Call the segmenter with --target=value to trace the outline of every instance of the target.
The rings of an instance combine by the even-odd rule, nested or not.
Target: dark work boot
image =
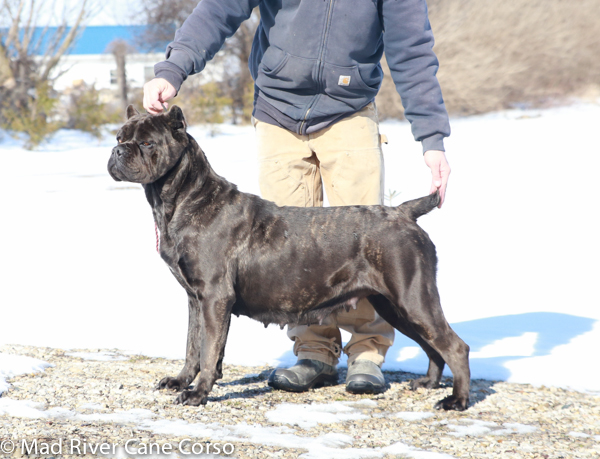
[[[384,392],[386,389],[386,382],[379,366],[372,362],[367,360],[355,360],[348,368],[346,383],[346,391],[355,394],[374,394]]]
[[[313,388],[337,384],[338,374],[335,367],[316,360],[308,359],[301,359],[293,366],[288,369],[277,369],[272,372],[268,381],[268,385],[276,389],[295,392],[302,392]]]

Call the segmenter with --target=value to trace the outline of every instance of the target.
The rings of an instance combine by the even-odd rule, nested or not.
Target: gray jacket
[[[261,18],[254,40],[249,65],[256,87],[254,115],[257,119],[280,125],[300,134],[308,133],[358,111],[373,100],[379,89],[383,75],[380,62],[384,50],[397,89],[401,97],[415,139],[422,142],[424,151],[443,148],[443,138],[450,134],[448,117],[437,78],[438,61],[432,50],[434,41],[428,18],[426,0],[202,0],[177,32],[174,41],[168,45],[165,61],[155,65],[155,76],[167,79],[178,91],[187,76],[202,71],[207,63],[221,48],[226,38],[234,34],[241,23],[249,17],[254,7],[259,5]]]

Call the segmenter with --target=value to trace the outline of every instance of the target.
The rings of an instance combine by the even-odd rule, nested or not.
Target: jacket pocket
[[[379,91],[383,78],[383,71],[380,64],[358,64],[358,70],[360,77],[361,82],[367,87],[372,90]]]
[[[285,64],[289,55],[282,50],[274,46],[270,46],[266,51],[261,60],[259,67],[259,71],[265,74],[270,75],[276,74]]]
[[[325,63],[324,67],[323,76],[324,92],[333,99],[344,103],[357,110],[364,106],[375,97],[379,89],[380,81],[378,74],[374,69],[377,66],[373,64],[364,64],[364,74],[369,77],[368,83],[364,80],[358,65],[348,67]],[[374,77],[370,75],[375,73]]]
[[[281,90],[288,92],[286,93],[307,95],[309,93],[315,94],[317,87],[314,77],[316,66],[316,59],[304,58],[292,55],[274,46],[270,46],[265,53],[259,66],[256,83],[259,88],[268,94],[274,91]]]

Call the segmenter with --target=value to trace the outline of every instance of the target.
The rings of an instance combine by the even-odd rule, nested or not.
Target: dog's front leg
[[[200,313],[200,347],[201,353],[200,365],[202,369],[198,383],[193,390],[184,390],[175,400],[176,404],[190,405],[197,406],[206,404],[208,396],[216,380],[222,377],[221,368],[231,317],[231,311],[235,298],[229,297],[213,301],[206,299],[202,302]]]
[[[198,299],[190,295],[188,299],[189,312],[186,357],[184,366],[177,377],[165,377],[157,384],[156,390],[165,389],[170,389],[178,391],[182,391],[188,387],[196,377],[201,368],[200,361],[200,305]]]

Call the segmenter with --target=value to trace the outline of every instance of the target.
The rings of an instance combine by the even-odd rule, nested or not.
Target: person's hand
[[[143,103],[144,108],[150,113],[153,114],[161,113],[163,110],[163,104],[168,107],[167,101],[173,98],[177,93],[174,87],[166,80],[162,78],[154,78],[146,83],[143,88],[144,92]]]
[[[425,162],[432,172],[432,182],[430,190],[430,194],[439,189],[440,197],[440,202],[437,208],[441,208],[445,198],[446,187],[451,170],[447,160],[443,151],[434,150],[425,151],[424,158]]]

